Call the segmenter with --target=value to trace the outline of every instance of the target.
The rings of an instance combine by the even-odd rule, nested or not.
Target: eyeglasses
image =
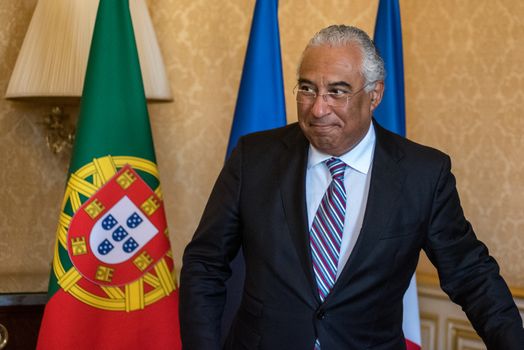
[[[376,81],[367,83],[355,92],[343,92],[345,91],[330,92],[319,94],[315,91],[309,88],[300,88],[299,85],[296,85],[293,91],[294,96],[295,95],[297,103],[305,105],[313,105],[317,99],[318,96],[322,97],[324,101],[328,106],[335,107],[345,107],[348,103],[348,101],[362,91],[368,86],[376,82]]]

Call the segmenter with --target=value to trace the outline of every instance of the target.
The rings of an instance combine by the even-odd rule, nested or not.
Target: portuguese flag
[[[75,144],[59,220],[49,288],[49,300],[46,306],[38,341],[37,349],[181,349],[178,315],[178,291],[173,275],[173,257],[171,252],[143,85],[129,9],[128,0],[100,0],[85,80]]]

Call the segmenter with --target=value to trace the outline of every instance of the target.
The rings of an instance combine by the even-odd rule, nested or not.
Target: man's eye
[[[344,96],[348,94],[349,94],[349,92],[345,90],[339,89],[333,89],[328,92],[333,96]]]
[[[299,89],[304,92],[309,93],[315,93],[314,89],[312,87],[308,86],[299,86]]]

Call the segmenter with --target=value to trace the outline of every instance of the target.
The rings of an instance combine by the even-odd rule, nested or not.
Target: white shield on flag
[[[167,235],[166,222],[162,200],[129,165],[126,165],[111,178],[78,209],[72,219],[67,233],[68,251],[70,259],[79,273],[87,279],[97,284],[108,285],[122,285],[127,284],[140,278],[160,260],[169,251],[169,243]]]
[[[89,239],[90,246],[93,253],[100,261],[110,264],[115,264],[124,262],[131,258],[137,251],[151,240],[158,232],[156,228],[134,203],[125,195],[103,216],[97,221],[91,231]]]

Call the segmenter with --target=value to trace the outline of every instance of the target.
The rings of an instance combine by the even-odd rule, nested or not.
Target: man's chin
[[[313,146],[320,151],[324,153],[331,154],[334,148],[335,143],[333,138],[326,136],[315,135],[315,136],[309,138],[310,141]]]

